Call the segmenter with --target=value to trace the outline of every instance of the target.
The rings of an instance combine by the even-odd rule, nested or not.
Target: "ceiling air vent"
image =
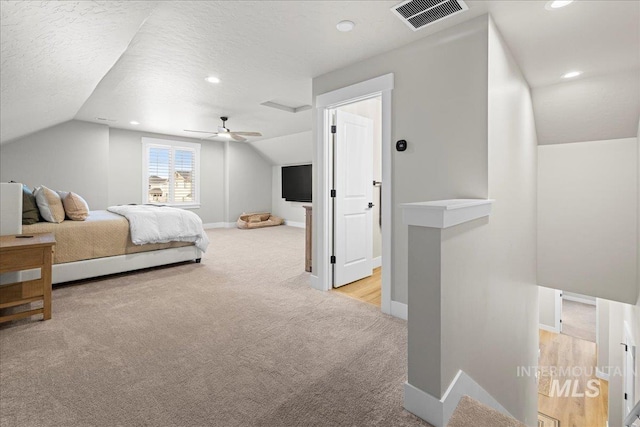
[[[413,30],[416,31],[443,19],[468,10],[468,6],[461,0],[408,0],[393,7],[391,10],[395,14]]]

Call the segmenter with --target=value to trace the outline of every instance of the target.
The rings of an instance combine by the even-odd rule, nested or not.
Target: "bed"
[[[132,243],[127,219],[117,214],[106,211],[93,211],[85,221],[70,221],[66,220],[59,224],[44,222],[28,225],[22,225],[22,183],[0,183],[0,235],[52,232],[56,238],[52,276],[53,284],[130,271],[163,265],[189,261],[200,262],[202,251],[192,243],[184,242],[176,242],[136,245]]]

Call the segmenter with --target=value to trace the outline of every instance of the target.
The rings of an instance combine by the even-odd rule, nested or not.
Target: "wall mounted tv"
[[[312,202],[312,164],[307,165],[287,166],[282,166],[282,197],[287,201],[308,202]]]

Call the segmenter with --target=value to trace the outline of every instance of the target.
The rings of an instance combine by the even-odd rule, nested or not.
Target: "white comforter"
[[[107,207],[108,211],[124,216],[129,221],[132,242],[137,245],[159,243],[165,243],[173,241],[188,242],[195,242],[196,247],[205,252],[209,243],[208,238],[203,228],[202,222],[199,216],[192,212],[187,210],[164,206],[142,205],[124,205]]]

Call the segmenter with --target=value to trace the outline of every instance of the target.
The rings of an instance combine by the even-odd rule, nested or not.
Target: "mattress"
[[[35,224],[22,226],[22,234],[51,232],[55,235],[56,243],[54,250],[54,264],[59,264],[91,259],[107,257],[186,246],[193,245],[193,243],[185,242],[174,242],[157,244],[135,245],[131,241],[128,221],[123,216],[106,211],[91,211],[89,217],[84,221],[76,221],[66,220],[59,224],[46,222],[40,222]]]

